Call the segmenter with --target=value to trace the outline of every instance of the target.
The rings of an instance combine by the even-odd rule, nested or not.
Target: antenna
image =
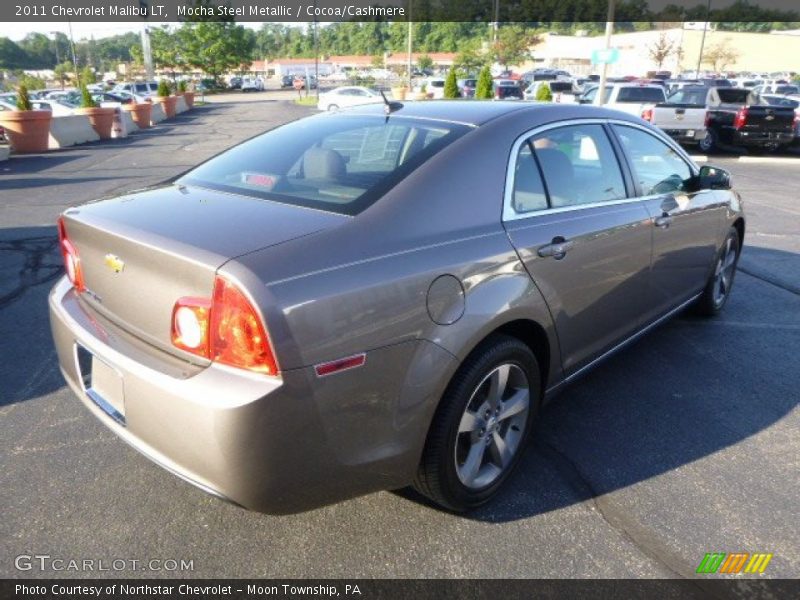
[[[390,101],[386,98],[385,94],[381,89],[380,94],[383,99],[384,103],[384,111],[387,116],[396,111],[403,108],[403,103]]]

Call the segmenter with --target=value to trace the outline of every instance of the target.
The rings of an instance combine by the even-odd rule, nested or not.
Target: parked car
[[[764,84],[754,87],[752,90],[760,95],[770,94],[771,95],[787,95],[800,93],[800,86],[786,83],[782,84]]]
[[[490,501],[518,463],[541,403],[642,333],[689,306],[706,315],[717,315],[729,299],[745,231],[742,203],[725,170],[696,165],[675,142],[639,118],[594,106],[534,105],[527,103],[409,102],[386,115],[384,106],[369,105],[290,122],[226,151],[167,184],[66,210],[57,224],[67,273],[49,294],[51,325],[62,373],[87,410],[130,445],[190,483],[247,508],[277,513],[296,512],[369,492],[413,485],[436,503],[453,510],[467,510]]]
[[[335,111],[341,108],[374,103],[380,103],[384,101],[379,93],[365,87],[357,86],[344,86],[319,94],[318,109],[325,111]]]
[[[529,100],[535,100],[540,87],[548,87],[552,95],[552,101],[559,103],[576,103],[576,98],[577,90],[571,81],[538,81],[530,85],[524,92],[524,99]]]
[[[666,101],[664,86],[633,83],[614,83],[605,87],[604,106],[641,117],[646,117],[656,104]],[[599,86],[595,86],[587,90],[577,101],[583,104],[595,104],[599,102],[598,92]]]
[[[494,99],[503,100],[524,99],[524,94],[521,85],[521,80],[503,79],[495,79],[493,82]]]
[[[467,78],[463,79],[458,79],[457,82],[458,90],[459,88],[460,97],[465,98],[474,98],[477,85],[477,78]]]
[[[429,97],[436,99],[440,99],[444,98],[444,93],[445,79],[440,77],[429,77],[424,81],[423,85],[425,85]]]
[[[258,77],[244,76],[241,81],[240,88],[242,92],[255,91],[264,91],[264,83],[262,77]]]
[[[283,75],[281,78],[281,88],[293,87],[293,76],[289,75]]]
[[[744,88],[718,88],[712,87],[708,89],[704,106],[706,113],[706,135],[698,147],[705,152],[712,152],[721,144],[766,149],[775,149],[793,143],[795,111],[790,107],[772,106],[762,100],[751,90]]]
[[[135,96],[126,92],[113,93],[105,92],[93,95],[94,101],[104,106],[114,106],[124,104],[129,104],[134,102]]]
[[[157,81],[138,81],[134,82],[122,82],[117,84],[111,91],[111,93],[126,92],[147,98],[148,97],[157,96],[158,85]]]
[[[765,94],[760,96],[761,100],[772,106],[790,107],[795,111],[794,132],[794,143],[800,142],[800,96],[791,97]]]
[[[707,115],[706,104],[709,88],[697,84],[693,86],[685,86],[669,95],[666,101],[658,104],[648,113],[644,115],[648,121],[660,128],[671,137],[682,144],[699,145],[703,143],[706,137],[706,119]]]
[[[243,77],[235,76],[230,78],[228,86],[230,90],[242,89]]]

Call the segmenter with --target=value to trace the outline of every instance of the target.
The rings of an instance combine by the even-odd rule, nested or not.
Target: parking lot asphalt
[[[215,102],[129,139],[0,162],[0,426],[0,540],[0,577],[159,576],[165,573],[132,570],[101,572],[17,570],[13,562],[18,555],[45,554],[61,559],[192,560],[194,570],[167,575],[203,577],[688,577],[703,589],[695,570],[706,552],[769,552],[775,554],[763,578],[800,576],[800,393],[800,204],[800,158],[742,160],[736,157],[710,157],[708,161],[731,170],[749,217],[745,251],[731,300],[720,318],[708,321],[684,314],[654,331],[570,387],[543,411],[533,441],[513,479],[494,504],[464,517],[437,510],[409,491],[379,493],[302,514],[276,517],[248,512],[208,496],[157,467],[122,443],[82,407],[60,378],[47,320],[47,292],[61,271],[53,222],[64,208],[87,200],[156,183],[262,130],[309,112],[290,104],[265,100],[237,103]]]

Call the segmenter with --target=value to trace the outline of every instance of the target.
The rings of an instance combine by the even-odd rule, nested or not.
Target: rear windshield
[[[430,87],[443,88],[445,84],[443,80],[434,80],[429,83]]]
[[[717,89],[721,103],[748,104],[753,104],[752,92],[748,89],[734,88],[727,88],[723,89]]]
[[[703,106],[705,105],[708,93],[708,88],[683,88],[670,95],[668,99],[669,103]]]
[[[780,94],[797,94],[799,90],[798,86],[790,85],[778,85],[775,89],[775,93]]]
[[[651,87],[625,87],[620,89],[617,98],[617,102],[663,102],[665,98],[663,89]]]
[[[477,83],[477,79],[468,79],[464,80],[463,85],[466,87],[476,87]]]
[[[572,82],[554,82],[549,83],[550,90],[553,92],[572,92]]]
[[[345,214],[354,215],[368,207],[419,166],[471,128],[463,125],[394,117],[369,116],[325,115],[320,117],[300,120],[275,129],[235,147],[203,164],[182,177],[178,182]]]

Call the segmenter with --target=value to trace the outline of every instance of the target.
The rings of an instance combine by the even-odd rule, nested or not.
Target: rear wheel
[[[339,106],[335,104],[330,104],[327,109],[328,111],[333,112],[337,111],[339,108]]]
[[[714,316],[721,311],[728,299],[733,284],[740,251],[740,243],[738,230],[732,226],[717,256],[714,269],[701,296],[696,303],[697,312],[706,316]]]
[[[718,141],[716,133],[710,129],[706,131],[706,136],[699,142],[698,146],[701,151],[706,153],[710,153],[716,150]]]
[[[445,508],[457,511],[465,511],[488,502],[496,493],[518,462],[528,437],[539,400],[541,386],[538,366],[535,356],[527,346],[516,338],[498,335],[486,340],[463,364],[450,383],[434,418],[414,485],[417,490]]]

